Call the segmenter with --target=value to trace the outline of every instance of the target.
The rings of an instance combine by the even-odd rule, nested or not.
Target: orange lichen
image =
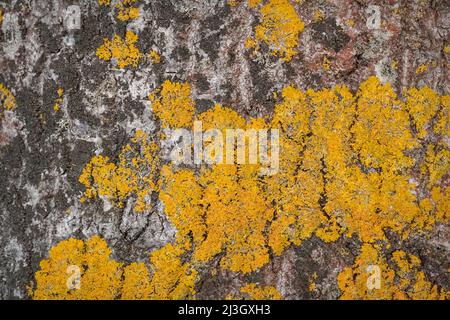
[[[148,54],[148,56],[153,64],[159,64],[161,61],[161,57],[159,53],[155,50],[151,50]]]
[[[331,65],[331,61],[327,58],[329,57],[324,56],[323,60],[322,61],[322,65],[323,69],[327,71],[330,70]]]
[[[405,106],[410,115],[413,119],[417,132],[417,136],[420,138],[424,138],[427,134],[427,130],[430,126],[430,122],[439,109],[440,103],[440,98],[434,91],[427,87],[424,87],[420,89],[412,88],[406,91],[406,102]]]
[[[16,106],[16,102],[15,98],[9,89],[2,84],[4,83],[0,83],[0,116],[1,116],[4,110],[11,110],[15,108]]]
[[[389,229],[404,239],[414,233],[429,230],[437,223],[449,221],[449,189],[443,182],[449,171],[447,143],[450,97],[438,95],[428,88],[407,90],[403,101],[399,99],[389,84],[382,85],[376,77],[371,77],[361,84],[356,94],[352,94],[347,87],[338,85],[330,89],[302,91],[290,86],[283,89],[281,102],[276,105],[272,119],[269,123],[262,119],[245,119],[231,109],[218,104],[208,111],[195,115],[195,105],[191,97],[189,84],[166,82],[150,96],[154,113],[164,128],[192,127],[195,119],[201,121],[204,130],[217,129],[224,133],[226,129],[271,128],[280,131],[280,157],[279,172],[270,176],[259,176],[259,164],[224,164],[202,165],[196,169],[166,165],[160,170],[158,185],[146,184],[134,179],[136,175],[155,177],[152,170],[143,172],[137,167],[127,171],[127,164],[113,164],[101,156],[94,157],[91,163],[87,165],[80,180],[86,185],[86,198],[102,195],[123,202],[133,194],[150,190],[158,191],[168,218],[178,231],[175,243],[161,249],[167,259],[171,256],[175,261],[165,263],[157,252],[153,264],[157,273],[164,274],[171,263],[177,265],[178,275],[186,285],[175,290],[176,295],[169,294],[163,285],[154,295],[166,298],[192,296],[195,271],[215,258],[219,259],[221,268],[244,273],[252,272],[267,264],[271,253],[279,255],[291,244],[297,245],[314,235],[326,242],[336,241],[340,236],[356,236],[364,243],[361,255],[355,262],[355,267],[370,262],[381,266],[383,281],[390,285],[379,292],[354,291],[353,287],[358,286],[367,279],[356,267],[345,269],[339,279],[344,298],[364,297],[416,298],[424,287],[431,296],[438,290],[425,281],[416,263],[410,267],[416,274],[418,280],[410,281],[410,287],[392,282],[405,268],[398,262],[400,254],[393,255],[398,268],[391,269],[375,244],[386,243],[385,231]],[[426,150],[422,157],[412,156],[419,149]],[[419,182],[425,190],[419,194],[417,186]],[[411,180],[413,170],[419,177]],[[148,159],[159,159],[155,154]],[[150,154],[158,152],[155,147]]]
[[[279,254],[291,243],[299,244],[302,240],[310,237],[326,221],[326,217],[321,212],[319,203],[320,197],[320,191],[323,187],[323,181],[310,176],[310,172],[297,169],[304,159],[302,152],[306,145],[310,131],[309,120],[312,110],[307,101],[307,96],[302,92],[292,87],[287,87],[282,91],[283,102],[275,106],[275,111],[271,126],[280,129],[280,147],[282,151],[280,159],[280,170],[278,174],[267,178],[268,189],[267,193],[268,201],[274,204],[276,211],[276,216],[269,229],[269,245],[275,254]],[[320,177],[320,169],[314,176]]]
[[[338,286],[342,293],[340,299],[417,299],[421,300],[426,299],[448,299],[450,293],[445,291],[427,280],[425,274],[419,270],[421,262],[418,257],[403,251],[394,251],[392,255],[384,256],[375,246],[368,244],[364,244],[361,249],[361,252],[355,261],[353,267],[346,267],[338,276]],[[372,285],[373,281],[378,282],[378,286]],[[389,259],[393,264],[392,268],[388,263]]]
[[[450,45],[445,45],[443,50],[445,54],[449,54],[450,52]]]
[[[173,127],[171,128],[190,127],[193,121],[194,109],[194,103],[190,95],[190,84],[173,82],[166,80],[159,89],[150,94],[149,98],[152,104],[152,109],[155,114],[161,121],[164,128]]]
[[[194,286],[197,274],[188,263],[182,263],[181,257],[186,247],[168,244],[161,249],[151,253],[150,260],[152,271],[151,273],[144,263],[138,263],[134,262],[128,265],[110,259],[111,250],[105,241],[97,235],[86,241],[79,240],[71,238],[61,242],[50,250],[49,258],[40,262],[40,270],[36,272],[35,277],[36,285],[35,290],[31,289],[31,295],[33,299],[119,299],[184,299],[192,297],[195,293]],[[74,281],[78,281],[78,285],[73,285]],[[79,273],[72,273],[72,269]]]
[[[136,0],[122,0],[117,3],[115,7],[117,11],[117,18],[122,21],[126,21],[136,19],[139,17],[139,8],[132,6],[138,1]]]
[[[123,273],[123,283],[121,293],[121,299],[126,300],[147,300],[151,298],[151,279],[149,271],[147,267],[144,263],[138,263],[134,262],[125,267]]]
[[[170,220],[177,229],[177,238],[181,241],[191,233],[195,244],[200,243],[203,239],[206,232],[206,226],[204,223],[204,211],[202,207],[202,194],[203,190],[199,184],[195,175],[191,170],[181,170],[174,172],[172,168],[168,166],[164,166],[161,171],[161,178],[160,182],[162,186],[159,196],[160,200],[165,204],[165,212]]]
[[[315,271],[311,277],[310,276],[308,290],[311,292],[315,291],[317,289],[317,285],[315,281],[317,280],[318,276],[316,272]]]
[[[97,236],[95,236],[85,242],[72,238],[61,242],[50,250],[49,258],[40,262],[40,270],[36,272],[35,276],[36,282],[36,289],[33,291],[32,298],[37,300],[48,299],[112,299],[116,298],[120,295],[122,267],[120,263],[110,259],[111,250],[107,246],[106,242]],[[68,271],[70,266],[74,266],[79,269],[79,287],[72,287],[70,281],[71,274]]]
[[[247,3],[248,7],[252,8],[256,7],[261,4],[262,0],[248,0]],[[242,2],[242,0],[228,0],[227,2],[229,6],[230,6],[234,7],[238,5],[238,2]]]
[[[351,27],[351,28],[355,26],[355,21],[353,19],[349,19],[345,21],[345,24],[350,27]]]
[[[250,283],[240,288],[240,292],[244,293],[248,295],[250,299],[255,300],[281,300],[282,296],[276,288],[272,286],[258,286],[258,285],[254,283]]]
[[[372,77],[361,84],[358,94],[358,113],[357,117],[358,121],[352,129],[355,139],[354,147],[359,154],[362,164],[368,167],[379,168],[383,170],[400,170],[403,168],[411,166],[413,161],[402,153],[415,146],[415,142],[409,129],[409,122],[408,115],[401,106],[390,84],[382,85],[376,77]]]
[[[193,258],[200,262],[207,262],[221,252],[225,253],[221,260],[222,267],[233,271],[250,272],[262,266],[268,262],[269,256],[264,235],[266,224],[272,218],[272,213],[264,199],[261,183],[257,181],[257,167],[250,165],[214,165],[210,169],[204,168],[198,178],[189,170],[181,170],[177,171],[165,166],[161,172],[162,182],[160,197],[166,207],[166,211],[170,220],[178,230],[177,236],[180,241],[192,234],[194,244],[193,253]],[[233,117],[228,116],[221,118],[223,108],[218,106],[212,111],[201,116],[205,128],[216,125],[216,121],[223,124],[232,121]],[[236,126],[232,125],[225,128],[233,128]]]
[[[136,19],[139,17],[139,8],[134,6],[138,1],[139,0],[119,0],[114,6],[115,9],[117,13],[117,18],[121,21],[126,21]],[[98,0],[99,5],[102,6],[110,6],[111,4],[111,0]]]
[[[269,253],[264,233],[267,223],[272,219],[273,213],[264,199],[262,186],[257,177],[257,170],[249,165],[243,166],[217,165],[210,170],[206,170],[200,178],[200,184],[205,187],[203,200],[207,207],[205,214],[205,220],[207,232],[205,239],[196,251],[193,256],[201,261],[207,261],[221,252],[225,253],[221,260],[221,264],[223,268],[246,273],[260,268],[269,261]]]
[[[248,0],[248,2],[247,2],[249,7],[252,8],[256,7],[262,3],[262,0]]]
[[[313,17],[313,21],[315,22],[319,22],[323,20],[325,16],[323,12],[320,10],[316,10],[314,13]]]
[[[290,4],[288,0],[269,0],[269,2],[260,9],[261,17],[261,23],[255,27],[254,37],[247,40],[246,45],[247,48],[254,48],[255,52],[259,50],[259,43],[262,42],[266,43],[274,56],[280,57],[285,61],[290,61],[297,53],[296,48],[298,44],[298,37],[304,28],[304,24],[299,17],[294,7]]]
[[[90,198],[103,197],[113,201],[117,206],[122,207],[130,197],[134,197],[134,211],[141,212],[151,207],[151,196],[152,192],[158,190],[154,178],[157,169],[158,161],[156,150],[158,145],[150,141],[148,135],[141,130],[137,130],[130,144],[123,147],[117,164],[110,162],[108,157],[100,155],[93,157],[83,170],[78,180],[86,187],[84,195],[80,200],[83,202]]]
[[[168,299],[172,300],[177,299],[187,299],[192,298],[195,294],[195,290],[194,288],[197,276],[197,272],[190,263],[183,263],[181,257],[189,247],[188,243],[173,245],[169,243],[159,250],[152,252],[150,260],[152,265],[153,275],[150,285],[151,289],[151,295],[152,299]]]
[[[139,50],[135,45],[139,37],[132,31],[127,31],[125,37],[124,41],[119,35],[115,34],[111,40],[104,38],[103,44],[97,49],[96,54],[99,58],[103,60],[108,61],[112,59],[116,60],[119,68],[122,69],[130,65],[136,67],[142,55]]]
[[[421,74],[427,71],[428,69],[428,65],[426,64],[422,64],[418,66],[415,71],[416,74]]]
[[[63,94],[64,90],[62,88],[58,88],[57,93],[57,98],[55,100],[53,108],[54,111],[59,111],[60,109],[60,107],[63,102]]]

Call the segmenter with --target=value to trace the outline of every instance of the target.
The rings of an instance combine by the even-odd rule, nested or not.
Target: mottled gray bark
[[[40,260],[46,257],[50,248],[60,241],[72,237],[85,239],[96,233],[106,239],[116,259],[123,261],[147,261],[149,251],[159,248],[174,237],[175,231],[165,217],[161,204],[156,202],[153,211],[135,214],[129,205],[120,209],[100,200],[82,205],[79,200],[84,188],[77,180],[84,166],[94,154],[101,153],[115,159],[137,127],[153,133],[157,125],[149,107],[147,94],[167,79],[190,82],[198,111],[204,111],[219,102],[234,109],[244,116],[270,116],[275,102],[271,93],[291,84],[303,89],[329,87],[339,83],[346,84],[353,90],[369,76],[374,74],[384,81],[390,81],[399,94],[403,87],[428,85],[440,94],[449,93],[448,56],[442,51],[449,39],[450,17],[448,1],[305,1],[294,6],[306,25],[300,36],[299,53],[288,64],[267,54],[267,47],[255,58],[242,46],[258,21],[257,12],[244,5],[231,8],[224,0],[152,0],[140,1],[141,18],[127,23],[118,21],[108,7],[99,7],[96,1],[36,0],[0,2],[4,17],[0,35],[0,82],[9,88],[17,99],[17,109],[4,112],[0,130],[0,299],[28,298],[26,287],[32,282]],[[215,278],[202,274],[197,288],[198,298],[222,298],[249,281],[276,284],[286,298],[339,298],[335,276],[346,266],[350,266],[359,251],[359,240],[346,238],[329,245],[314,237],[296,247],[291,247],[256,273],[246,276],[221,270]],[[400,245],[420,257],[429,280],[449,290],[448,264],[450,231],[448,225],[439,227],[427,238],[421,237]],[[111,38],[114,33],[123,35],[128,28],[139,34],[138,48],[144,53],[157,48],[162,58],[160,65],[144,61],[136,68],[117,69],[113,63],[101,60],[94,54],[105,38]],[[81,10],[81,27],[72,30],[63,22],[68,5],[77,5]],[[58,113],[53,110],[56,90],[64,87],[64,101]],[[315,271],[319,289],[312,294],[308,289],[308,280]],[[327,70],[322,69],[323,56],[338,62],[338,67]],[[416,68],[423,63],[434,63],[425,74],[416,74]],[[313,16],[319,8],[326,18],[314,23]],[[350,29],[344,22],[351,18],[356,25]],[[392,14],[397,7],[402,9],[402,15]],[[376,26],[378,9],[382,25]]]

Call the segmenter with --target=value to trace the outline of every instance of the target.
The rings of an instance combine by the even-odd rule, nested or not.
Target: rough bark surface
[[[399,95],[404,87],[427,85],[440,94],[449,94],[449,55],[442,50],[449,40],[450,1],[354,1],[350,0],[294,1],[295,9],[306,25],[299,39],[298,54],[288,63],[269,55],[263,46],[255,59],[243,46],[258,21],[258,12],[244,5],[232,7],[224,0],[148,0],[139,2],[140,18],[126,22],[119,21],[108,7],[100,7],[96,1],[40,0],[0,1],[3,19],[0,35],[0,82],[9,88],[16,98],[17,108],[4,112],[0,127],[0,293],[2,299],[29,298],[27,287],[32,283],[40,261],[46,258],[51,247],[69,237],[85,239],[98,234],[107,241],[116,260],[127,262],[148,260],[148,254],[173,239],[176,231],[164,214],[164,207],[155,199],[153,210],[137,214],[128,206],[121,209],[101,200],[80,204],[80,198],[84,190],[78,179],[84,167],[93,155],[101,153],[114,160],[137,128],[153,133],[158,125],[149,107],[148,94],[166,80],[189,81],[199,113],[218,103],[229,106],[245,117],[271,116],[275,103],[272,93],[292,84],[301,89],[331,87],[336,84],[345,84],[354,91],[369,75],[376,75],[384,82],[390,81]],[[360,249],[359,239],[343,237],[330,245],[313,236],[297,247],[291,246],[259,271],[246,275],[222,270],[214,277],[201,273],[197,286],[197,298],[217,299],[236,292],[244,283],[253,282],[275,285],[285,299],[334,299],[340,296],[335,277],[345,266],[351,266]],[[448,224],[439,226],[428,235],[399,243],[402,249],[421,257],[424,271],[431,282],[450,291],[449,265],[450,229]],[[144,54],[156,48],[161,57],[161,63],[142,62],[135,68],[120,69],[96,56],[96,49],[115,33],[123,36],[128,28],[140,36],[136,45]],[[68,5],[77,5],[81,10],[81,28],[71,30],[64,24]],[[57,90],[64,87],[64,100],[58,113],[53,110]],[[315,272],[319,289],[312,292],[308,289],[309,280]],[[421,64],[431,65],[425,73],[415,72]],[[378,22],[373,6],[380,12],[381,26],[370,26]],[[334,64],[328,69],[323,67],[324,56]],[[313,19],[317,9],[323,13],[324,19]],[[394,14],[400,7],[402,15]]]

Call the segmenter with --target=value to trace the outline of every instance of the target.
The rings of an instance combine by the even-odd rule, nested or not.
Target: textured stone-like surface
[[[450,6],[449,1],[296,1],[295,8],[305,25],[299,41],[298,54],[288,63],[270,56],[264,46],[255,57],[243,46],[258,21],[257,11],[244,6],[231,7],[223,0],[198,1],[194,0],[148,0],[139,2],[141,17],[126,23],[118,21],[108,7],[99,7],[96,1],[34,0],[0,2],[4,17],[0,34],[0,79],[16,97],[17,108],[3,113],[0,130],[0,299],[27,298],[27,290],[40,261],[58,241],[72,237],[85,239],[96,233],[107,240],[116,259],[123,261],[146,261],[149,251],[159,248],[174,237],[175,231],[166,218],[161,204],[155,199],[153,210],[136,215],[128,205],[120,209],[103,200],[81,205],[79,200],[84,188],[77,180],[84,166],[93,155],[102,153],[114,159],[137,127],[153,133],[157,125],[149,107],[147,95],[166,79],[190,82],[199,113],[219,102],[234,109],[244,116],[270,116],[275,103],[273,92],[291,84],[303,89],[329,87],[342,82],[354,90],[369,76],[375,74],[383,81],[390,81],[399,94],[404,87],[427,85],[440,94],[449,93],[448,57],[443,50],[449,40]],[[341,239],[331,245],[313,237],[298,247],[291,247],[256,273],[245,276],[222,270],[214,278],[205,273],[197,286],[198,298],[220,298],[237,291],[242,284],[252,281],[276,285],[286,299],[339,298],[335,278],[344,267],[351,265],[360,247],[356,239]],[[420,256],[431,281],[449,290],[449,226],[441,225],[430,237],[410,240],[408,251]],[[135,68],[118,69],[113,63],[101,60],[94,54],[105,38],[111,38],[114,33],[123,35],[128,28],[139,35],[138,47],[144,54],[154,49],[161,54],[161,63],[142,62]],[[80,5],[81,13],[81,29],[69,30],[64,23],[65,9],[72,4]],[[59,111],[53,110],[58,88],[64,88],[64,98]],[[308,290],[308,281],[315,272],[319,289],[312,293]],[[320,9],[325,18],[317,22],[313,14]],[[415,71],[423,63],[429,67],[423,74]],[[324,68],[323,62],[325,57],[331,62],[330,68]]]

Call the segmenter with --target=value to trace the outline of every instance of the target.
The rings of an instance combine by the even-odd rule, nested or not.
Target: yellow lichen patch
[[[311,277],[310,276],[308,290],[311,292],[315,291],[317,288],[316,281],[318,277],[317,273],[315,271]]]
[[[446,136],[450,136],[450,95],[440,96],[441,107],[437,115],[436,121],[435,122],[432,128],[434,133],[438,135],[442,138]]]
[[[268,262],[269,256],[264,233],[267,222],[272,218],[272,212],[269,208],[263,196],[262,184],[257,179],[258,167],[254,165],[214,165],[210,168],[203,168],[199,176],[195,176],[191,170],[175,170],[170,167],[164,167],[161,173],[162,179],[160,198],[165,205],[168,217],[178,230],[177,238],[180,242],[191,234],[193,238],[193,258],[200,262],[206,262],[222,252],[221,264],[223,268],[246,273],[255,270]],[[204,129],[216,128],[220,130],[236,128],[246,128],[246,121],[235,112],[219,105],[209,110],[199,116]],[[258,125],[254,122],[248,125]]]
[[[203,113],[198,116],[198,120],[202,122],[202,127],[206,130],[211,129],[215,129],[222,130],[226,129],[245,128],[247,124],[245,119],[236,112],[230,109],[219,104],[216,104],[215,107]]]
[[[421,74],[427,71],[428,69],[428,65],[426,64],[422,64],[418,66],[415,71],[416,74]]]
[[[247,0],[247,3],[249,8],[253,8],[256,7],[262,3],[262,0]],[[237,6],[239,2],[242,2],[242,0],[228,0],[227,2],[229,6],[233,7]]]
[[[55,100],[53,108],[54,111],[59,111],[60,107],[63,102],[63,94],[64,90],[62,88],[58,88],[57,93],[57,98]]]
[[[270,0],[267,4],[260,9],[261,17],[261,23],[255,27],[254,37],[249,39],[246,44],[246,48],[253,48],[256,52],[259,48],[259,43],[262,42],[266,43],[274,56],[280,57],[286,61],[290,61],[297,53],[296,48],[298,44],[298,40],[299,34],[304,30],[304,24],[299,17],[294,7],[290,4],[288,0]]]
[[[99,58],[106,61],[110,61],[112,59],[116,60],[118,67],[122,69],[128,66],[136,67],[142,55],[139,50],[135,45],[139,37],[132,31],[127,31],[125,37],[124,41],[119,35],[115,34],[111,40],[105,38],[103,44],[97,49],[96,54]]]
[[[360,85],[360,89],[355,98],[345,87],[337,87],[332,90],[308,91],[306,95],[290,86],[283,91],[284,102],[276,106],[272,126],[281,128],[280,142],[282,153],[280,160],[280,173],[266,179],[268,187],[267,197],[275,207],[276,213],[269,230],[269,243],[274,253],[279,254],[291,243],[298,244],[314,233],[325,241],[335,241],[343,232],[348,236],[355,234],[366,243],[385,239],[384,230],[391,229],[407,238],[411,232],[431,228],[436,220],[438,208],[431,199],[424,203],[429,210],[422,210],[417,203],[415,186],[409,178],[414,161],[404,153],[417,145],[410,128],[409,116],[405,109],[428,109],[433,116],[441,114],[436,107],[432,108],[426,100],[416,99],[418,105],[413,106],[409,100],[403,105],[389,86],[382,86],[376,78],[371,78]],[[438,154],[432,153],[424,166],[424,172],[435,184],[449,171],[447,149],[442,146]],[[445,208],[447,204],[443,202],[445,192],[437,188],[435,198],[441,203],[440,208]],[[440,222],[448,221],[447,215],[440,213]],[[418,124],[423,122],[418,111]]]
[[[149,98],[152,104],[152,109],[155,114],[161,121],[164,128],[169,128],[190,127],[192,124],[194,113],[194,103],[191,97],[190,86],[186,83],[179,83],[166,80],[159,89],[149,95]]]
[[[394,70],[398,70],[398,60],[393,60],[391,63],[391,68]]]
[[[341,232],[336,217],[328,208],[325,199],[327,191],[332,191],[325,182],[331,183],[346,165],[346,158],[350,152],[348,148],[349,134],[348,129],[352,122],[353,116],[353,98],[348,89],[338,87],[334,90],[310,91],[305,94],[292,88],[282,94],[285,101],[280,105],[276,106],[274,120],[290,129],[300,128],[294,135],[284,129],[280,137],[280,148],[283,152],[280,161],[280,170],[279,174],[268,179],[269,193],[277,209],[277,219],[272,223],[269,239],[272,249],[276,254],[280,254],[285,247],[291,243],[298,244],[315,233],[325,241],[335,241]],[[297,112],[299,117],[290,114],[280,117],[287,105]],[[324,177],[323,171],[327,172]],[[312,117],[315,121],[311,122]]]
[[[422,212],[421,217],[428,217],[427,220],[419,219],[423,228],[430,229],[436,221],[444,223],[450,219],[450,206],[449,187],[445,184],[445,180],[450,171],[450,151],[446,141],[449,135],[449,114],[450,100],[448,96],[437,97],[430,89],[423,87],[421,91],[410,90],[411,110],[411,116],[414,120],[419,136],[427,138],[426,134],[433,134],[436,142],[432,144],[427,143],[423,160],[420,164],[420,171],[422,178],[426,183],[425,196],[419,203]]]
[[[117,15],[117,19],[121,21],[126,21],[136,19],[139,17],[139,8],[134,6],[138,1],[139,0],[119,0],[115,5],[114,7],[116,11]],[[111,1],[109,0],[98,0],[99,5],[102,6],[109,6],[111,5]]]
[[[168,217],[178,230],[177,238],[180,242],[192,235],[194,244],[193,251],[193,259],[202,262],[206,262],[222,252],[221,264],[223,268],[246,273],[255,270],[268,262],[269,256],[264,235],[266,224],[272,218],[272,212],[268,207],[262,195],[263,191],[256,178],[257,170],[249,166],[217,165],[209,169],[202,170],[200,177],[195,177],[192,172],[186,170],[174,171],[168,167],[164,168],[162,172],[163,183],[161,188],[160,197],[166,207]]]
[[[323,69],[327,71],[330,70],[331,62],[328,58],[329,57],[324,56],[323,60],[322,61],[322,65]]]
[[[267,190],[268,201],[275,204],[276,216],[269,229],[269,244],[274,253],[279,254],[291,243],[299,244],[304,239],[309,238],[325,219],[321,219],[320,206],[318,202],[320,198],[320,191],[323,187],[322,181],[315,179],[308,179],[306,172],[297,169],[303,158],[302,153],[310,131],[309,120],[312,110],[304,93],[292,87],[287,87],[282,91],[283,102],[275,107],[275,111],[271,126],[280,129],[280,147],[282,151],[279,164],[280,170],[277,175],[267,178],[268,192]]]
[[[280,147],[279,170],[275,175],[261,176],[258,170],[261,164],[237,164],[234,158],[229,164],[202,164],[195,168],[181,168],[174,164],[162,166],[157,186],[152,185],[155,174],[127,164],[131,159],[115,164],[101,156],[94,157],[79,179],[86,184],[86,198],[102,195],[122,203],[138,192],[158,191],[168,218],[177,230],[176,242],[155,253],[155,279],[168,279],[165,284],[152,289],[152,295],[165,298],[175,297],[164,288],[175,286],[176,297],[192,297],[195,270],[208,266],[208,262],[217,259],[222,268],[237,272],[249,273],[259,269],[268,263],[271,254],[279,255],[291,244],[297,245],[314,235],[326,242],[336,241],[340,236],[355,236],[363,242],[363,251],[354,266],[370,262],[381,265],[383,281],[393,288],[369,294],[375,297],[417,297],[421,287],[433,292],[437,290],[428,286],[416,262],[411,268],[420,280],[410,280],[410,286],[403,286],[393,280],[400,269],[399,254],[394,258],[382,256],[374,245],[387,244],[386,229],[395,232],[402,239],[429,230],[438,222],[446,223],[449,219],[449,189],[444,182],[449,172],[447,140],[450,98],[440,96],[427,88],[406,90],[405,100],[400,100],[389,84],[382,85],[377,78],[371,77],[361,84],[355,95],[344,85],[328,89],[303,91],[290,86],[282,89],[282,99],[276,106],[270,123],[261,118],[247,120],[231,109],[219,104],[205,112],[195,115],[189,84],[166,82],[150,96],[154,113],[164,128],[192,128],[195,119],[201,121],[203,130],[216,129],[223,134],[229,129],[278,129]],[[356,292],[353,288],[368,279],[357,267],[347,269],[339,276],[343,299],[362,296],[368,292]],[[177,288],[169,274],[164,276],[166,264],[176,264],[179,278],[188,285]],[[386,261],[396,263],[396,268],[389,267]],[[148,176],[148,184],[138,180]],[[405,278],[411,279],[409,271]]]
[[[189,170],[182,170],[174,171],[170,166],[164,166],[161,171],[161,190],[159,196],[160,200],[165,204],[165,212],[170,220],[177,229],[177,238],[181,241],[191,233],[195,244],[201,243],[206,233],[206,226],[204,222],[204,210],[202,204],[202,190],[193,171]]]
[[[450,165],[449,161],[450,157],[450,150],[442,142],[434,146],[429,144],[428,146],[423,163],[421,165],[421,173],[426,177],[427,181],[427,189],[429,193],[433,193],[441,189],[437,187],[440,186],[441,181],[445,176],[449,174],[450,170]],[[436,200],[441,197],[435,196]],[[431,209],[431,204],[427,207]],[[446,216],[450,215],[447,212]],[[445,219],[440,222],[443,222],[447,219]]]
[[[390,84],[382,85],[376,77],[371,77],[361,84],[357,95],[358,101],[357,107],[358,109],[357,121],[351,131],[355,136],[354,148],[358,153],[363,166],[386,170],[399,170],[412,165],[412,160],[402,153],[416,145],[409,128],[409,120],[408,113],[402,109],[395,93]]]
[[[391,256],[386,257],[375,247],[365,243],[361,248],[361,252],[355,261],[353,267],[346,267],[338,276],[338,286],[342,293],[340,299],[446,299],[449,297],[449,293],[428,281],[424,273],[419,269],[421,262],[419,258],[403,251],[394,251]],[[388,263],[389,259],[395,265],[392,268]]]
[[[153,271],[153,276],[150,285],[152,299],[164,300],[187,299],[192,298],[195,294],[195,284],[197,276],[197,271],[192,267],[190,263],[183,263],[181,257],[189,247],[187,243],[175,245],[169,243],[159,250],[153,252],[150,259]]]
[[[111,250],[107,246],[106,242],[97,236],[95,236],[85,242],[72,238],[61,242],[50,250],[49,258],[40,262],[40,270],[35,273],[36,287],[32,294],[33,299],[112,299],[116,298],[120,295],[122,268],[121,264],[115,261],[110,259]]]
[[[148,54],[149,59],[150,59],[153,64],[159,64],[161,61],[161,57],[157,51],[155,50],[151,50]]]
[[[123,0],[118,2],[116,6],[117,14],[117,18],[122,21],[126,21],[136,19],[139,17],[139,8],[132,6],[138,1],[136,0]]]
[[[94,156],[86,166],[84,169],[79,181],[84,184],[86,188],[85,195],[88,198],[92,198],[98,196],[106,196],[112,198],[119,198],[122,207],[124,201],[129,196],[133,187],[132,184],[135,177],[132,177],[132,173],[131,170],[117,170],[117,166],[113,163],[109,162],[109,157],[99,156]]]
[[[15,98],[9,89],[6,87],[1,83],[0,84],[0,116],[1,116],[4,110],[11,110],[15,108],[16,106],[16,102]]]
[[[445,54],[449,54],[450,52],[450,45],[445,45],[443,50]]]
[[[406,101],[405,106],[410,115],[413,119],[417,132],[417,136],[420,138],[424,138],[427,134],[427,128],[430,128],[430,124],[431,119],[435,116],[440,106],[440,97],[431,89],[427,87],[420,88],[422,89],[413,88],[409,89],[406,93]]]
[[[119,156],[119,162],[116,164],[109,161],[109,158],[101,155],[93,157],[83,170],[78,180],[86,187],[84,195],[81,200],[83,202],[89,199],[97,197],[105,197],[113,202],[121,208],[130,197],[134,197],[134,211],[141,212],[151,207],[151,196],[152,192],[157,190],[157,186],[154,179],[158,163],[157,152],[157,145],[149,140],[148,134],[138,129],[130,144],[127,144],[122,150]]]
[[[125,267],[123,273],[123,284],[121,294],[121,299],[126,300],[147,300],[151,298],[151,291],[152,293],[150,282],[151,280],[148,268],[144,263],[138,263],[134,262]]]
[[[197,272],[191,268],[190,264],[181,262],[181,256],[187,249],[186,245],[176,245],[168,244],[159,250],[152,252],[150,258],[152,272],[151,274],[144,263],[138,263],[134,262],[128,265],[110,259],[111,250],[105,241],[97,235],[86,241],[79,240],[71,238],[60,242],[50,250],[49,258],[40,262],[40,269],[35,274],[36,288],[31,290],[31,297],[38,300],[57,299],[83,299],[87,300],[100,299],[179,299],[186,299],[192,297],[195,293],[194,287]]]
[[[313,17],[313,21],[315,22],[319,22],[323,20],[325,16],[324,17],[324,13],[320,10],[316,10],[314,13]]]
[[[329,218],[337,222],[333,227],[333,238],[337,236],[336,232],[344,232],[349,236],[356,234],[364,243],[384,239],[384,229],[389,228],[406,237],[416,226],[429,223],[429,216],[421,214],[416,202],[414,185],[410,183],[407,174],[414,162],[403,153],[414,146],[415,142],[410,132],[408,114],[403,111],[390,86],[381,86],[376,78],[370,78],[360,86],[354,105],[349,98],[345,111],[339,111],[333,108],[322,117],[316,115],[317,128],[311,139],[315,140],[325,134],[325,141],[318,140],[312,144],[312,156],[318,158],[312,163],[319,163],[321,158],[324,165],[312,171],[326,170],[324,177],[326,181],[323,208]],[[322,93],[317,98],[316,114],[328,109],[325,104],[326,100]],[[334,125],[331,132],[326,131],[330,124]],[[335,113],[338,117],[337,121],[332,119]],[[327,146],[321,150],[316,146]],[[317,121],[324,118],[325,123]],[[335,106],[340,104],[335,102]]]
[[[365,242],[370,242],[385,239],[384,230],[390,228],[406,237],[413,228],[412,224],[416,222],[414,219],[420,217],[420,212],[414,201],[413,187],[409,183],[407,178],[393,174],[387,173],[380,174],[376,173],[363,174],[359,168],[354,168],[349,174],[341,190],[336,190],[336,197],[332,204],[334,212],[339,213],[343,212],[342,219],[342,225],[346,227],[346,233],[349,237],[354,234],[358,235],[361,240]]]
[[[256,7],[262,3],[262,0],[248,0],[248,5],[251,9],[252,8]]]
[[[248,295],[250,299],[255,300],[281,300],[282,296],[276,288],[272,286],[259,286],[255,283],[251,283],[244,286],[240,289],[241,293],[244,293]]]
[[[221,260],[221,266],[226,269],[247,273],[255,270],[266,264],[269,260],[269,252],[267,246],[267,241],[264,235],[266,224],[272,219],[273,213],[264,199],[262,186],[257,177],[257,169],[250,166],[216,165],[210,170],[205,170],[200,177],[200,183],[204,188],[203,202],[206,207],[205,220],[207,233],[205,239],[194,253],[194,257],[201,261],[207,261],[221,252],[226,253]]]
[[[169,218],[176,226],[181,237],[192,234],[194,241],[194,258],[206,262],[219,253],[226,253],[221,262],[223,267],[236,271],[247,272],[257,269],[266,261],[268,252],[263,249],[266,242],[275,254],[279,254],[291,243],[298,245],[314,233],[324,241],[335,241],[341,234],[356,235],[364,242],[372,242],[385,239],[384,230],[388,228],[406,237],[413,231],[430,228],[434,224],[437,207],[431,199],[426,211],[421,209],[416,201],[415,186],[407,178],[414,161],[404,153],[417,145],[410,130],[407,109],[428,108],[424,100],[416,100],[422,107],[399,101],[389,85],[382,86],[374,76],[363,83],[355,97],[344,85],[318,91],[309,90],[305,93],[292,87],[285,88],[282,93],[283,102],[276,106],[270,127],[280,129],[280,142],[282,153],[280,159],[280,171],[276,175],[260,179],[256,183],[255,167],[232,165],[227,167],[216,165],[200,171],[199,179],[191,170],[177,171],[169,167],[164,168],[164,184],[159,198],[167,205]],[[248,126],[245,120],[232,110],[217,106],[198,116],[205,129],[242,128]],[[429,161],[436,163],[435,176],[439,178],[449,169],[442,161]],[[436,189],[435,200],[442,204],[443,194]],[[247,207],[246,199],[241,197],[242,193],[253,200],[252,207]],[[260,232],[265,224],[269,226],[267,236]],[[248,237],[253,246],[248,246],[240,240]],[[246,207],[246,217],[236,214]],[[446,215],[441,213],[442,221],[446,220]],[[246,228],[250,223],[254,226],[251,230]],[[432,108],[429,112],[434,114],[438,111]],[[446,208],[445,202],[438,207]],[[184,194],[189,200],[184,202]]]
[[[354,27],[355,25],[355,21],[353,19],[350,19],[346,20],[345,24],[350,27]]]

